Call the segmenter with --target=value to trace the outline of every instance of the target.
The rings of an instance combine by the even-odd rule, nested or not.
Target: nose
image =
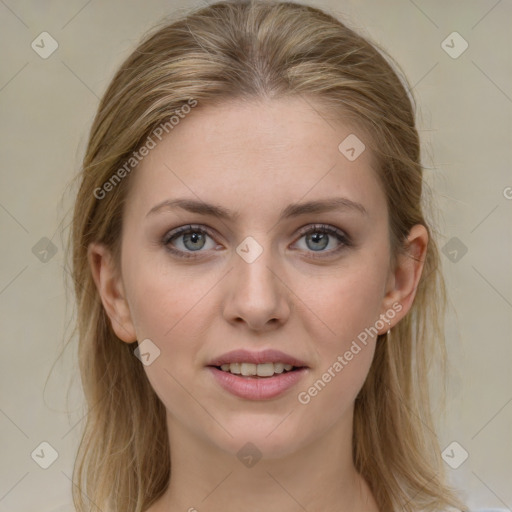
[[[286,322],[290,314],[291,306],[289,289],[283,281],[283,273],[279,271],[279,265],[273,257],[270,250],[266,249],[253,261],[249,263],[236,253],[234,257],[234,269],[228,274],[225,284],[227,290],[223,313],[226,320],[234,325],[243,323],[251,330],[264,332],[275,329]]]

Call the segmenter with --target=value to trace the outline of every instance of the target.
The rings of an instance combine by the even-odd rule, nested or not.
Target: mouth
[[[246,400],[268,400],[280,397],[297,386],[302,379],[309,373],[310,368],[302,361],[288,354],[272,349],[255,352],[242,349],[229,352],[209,362],[206,368],[210,373],[214,382],[230,394]]]

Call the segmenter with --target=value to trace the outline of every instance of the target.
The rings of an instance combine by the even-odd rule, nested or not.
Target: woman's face
[[[153,388],[167,408],[170,432],[184,431],[233,455],[250,441],[267,457],[277,457],[302,449],[333,429],[348,429],[351,423],[354,401],[369,371],[376,343],[375,332],[384,333],[409,309],[400,305],[400,291],[390,266],[387,205],[373,166],[370,150],[363,150],[352,133],[364,143],[364,136],[344,124],[330,125],[306,101],[299,98],[250,103],[232,102],[218,107],[196,108],[148,153],[132,176],[123,222],[120,290],[130,313],[112,324],[120,338],[128,342],[138,341],[147,363],[144,369]],[[283,363],[303,367],[285,373]],[[191,225],[187,232],[175,234],[177,229]],[[236,375],[256,371],[262,376]]]

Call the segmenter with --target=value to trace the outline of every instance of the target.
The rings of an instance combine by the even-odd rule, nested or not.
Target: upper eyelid
[[[299,234],[302,236],[308,232],[318,230],[318,231],[325,230],[334,233],[338,233],[348,238],[348,233],[344,230],[335,226],[325,223],[312,223],[314,224],[309,224],[299,228]]]
[[[162,238],[164,242],[169,242],[173,238],[182,235],[188,231],[203,231],[211,237],[213,230],[203,225],[196,225],[190,224],[188,225],[183,225],[168,231],[164,234]]]

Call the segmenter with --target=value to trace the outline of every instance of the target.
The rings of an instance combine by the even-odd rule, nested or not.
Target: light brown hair
[[[112,178],[153,130],[193,98],[199,106],[223,103],[236,98],[251,99],[299,96],[319,106],[326,120],[349,120],[365,134],[364,141],[378,161],[378,176],[387,199],[392,258],[405,249],[404,242],[412,225],[424,224],[430,236],[423,271],[412,308],[389,335],[379,335],[372,367],[354,406],[353,455],[355,466],[369,484],[381,511],[440,511],[449,506],[464,507],[446,481],[429,400],[428,373],[435,363],[443,371],[445,358],[443,319],[446,296],[433,229],[426,221],[423,209],[424,192],[419,138],[415,123],[415,110],[405,81],[391,65],[392,60],[383,50],[320,9],[294,3],[265,1],[239,2],[222,1],[156,26],[119,68],[101,100],[91,130],[80,176],[69,246],[76,299],[80,373],[87,406],[87,418],[77,455],[73,476],[73,499],[78,512],[99,508],[106,512],[143,512],[165,492],[171,473],[164,407],[152,389],[133,350],[138,345],[121,342],[114,333],[95,286],[87,258],[87,248],[92,241],[105,244],[119,261],[122,216],[130,175],[123,178],[99,200],[96,191]]]

